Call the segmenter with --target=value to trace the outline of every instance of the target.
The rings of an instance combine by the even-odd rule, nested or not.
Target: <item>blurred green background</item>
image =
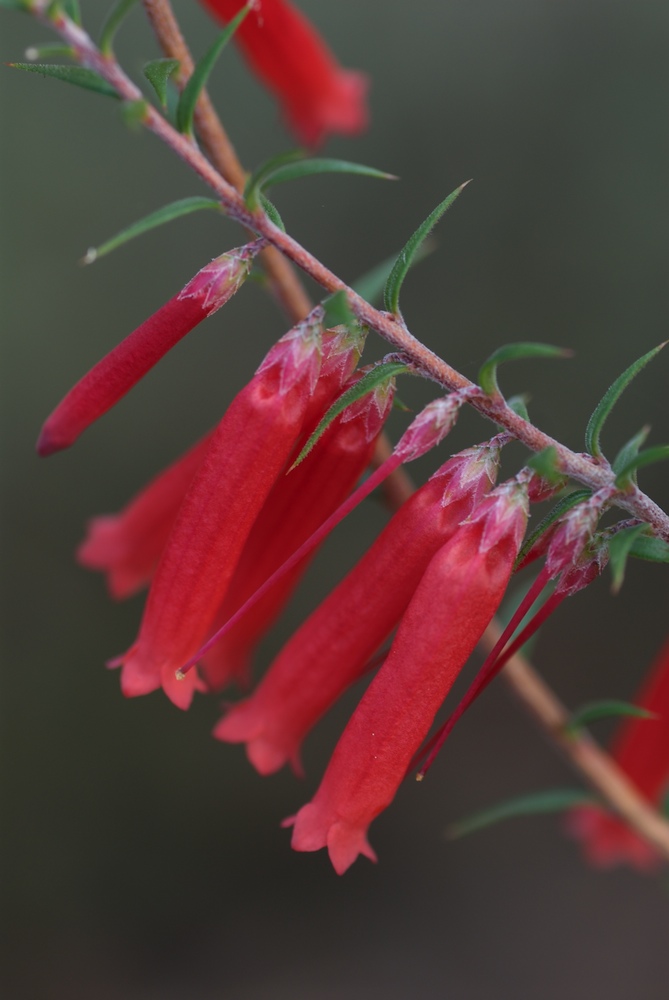
[[[210,739],[218,701],[201,698],[183,715],[159,695],[125,702],[103,661],[130,645],[142,603],[111,604],[101,579],[76,567],[72,556],[88,516],[118,509],[137,488],[214,422],[286,325],[272,303],[251,285],[181,345],[69,452],[38,462],[33,445],[44,417],[83,371],[174,293],[211,257],[242,241],[237,226],[205,214],[178,221],[86,269],[76,263],[88,248],[167,201],[206,191],[152,136],[128,132],[112,101],[3,67],[0,71],[0,274],[3,307],[3,909],[6,993],[11,1000],[162,1000],[452,997],[458,1000],[667,997],[669,883],[624,871],[602,874],[587,869],[553,817],[511,822],[454,844],[445,839],[446,824],[494,801],[548,787],[579,784],[498,683],[468,716],[422,787],[410,782],[371,830],[380,865],[361,860],[342,879],[334,875],[324,854],[295,855],[278,823],[310,797],[357,694],[352,692],[307,742],[305,783],[286,773],[261,780],[240,750]],[[403,179],[393,186],[356,178],[317,178],[277,190],[276,200],[291,232],[344,278],[352,279],[395,250],[443,196],[468,177],[475,181],[439,226],[437,251],[407,280],[402,309],[415,334],[470,377],[495,345],[530,338],[575,348],[572,362],[519,362],[501,375],[505,391],[529,391],[534,420],[577,450],[594,402],[623,367],[666,337],[668,40],[667,4],[562,0],[302,1],[344,64],[369,73],[372,126],[360,140],[332,140],[327,152],[385,168]],[[619,598],[601,580],[546,627],[536,651],[536,664],[570,706],[598,697],[629,698],[666,632],[668,585],[663,568],[634,564]],[[230,51],[216,68],[210,88],[243,161],[251,167],[293,145],[271,100]],[[305,613],[352,562],[387,515],[370,502],[327,547],[287,617],[261,650],[263,666]],[[651,444],[669,441],[667,358],[661,356],[630,389],[604,436],[610,452],[646,422],[653,425]],[[27,45],[49,41],[48,33],[18,12],[1,13],[0,60],[20,60]],[[135,78],[157,49],[137,9],[118,38],[117,53]],[[180,0],[175,6],[195,54],[205,51],[215,29],[197,5]],[[640,482],[666,508],[669,503],[667,466],[644,469]],[[451,439],[453,451],[489,433],[477,417],[466,414]],[[410,384],[400,394],[414,408],[434,395],[430,386]],[[85,24],[97,32],[107,4],[84,0]]]

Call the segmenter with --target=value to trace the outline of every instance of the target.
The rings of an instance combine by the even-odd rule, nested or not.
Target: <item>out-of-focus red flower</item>
[[[294,823],[292,846],[299,851],[313,851],[327,846],[335,870],[341,875],[361,853],[376,860],[367,838],[368,824],[391,803],[412,759],[427,734],[436,713],[500,603],[513,568],[527,521],[527,493],[524,485],[514,482],[505,484],[483,499],[473,514],[432,559],[402,619],[390,653],[354,713],[336,747],[322,781],[312,801],[286,823]]]
[[[129,597],[148,584],[158,563],[185,495],[209,448],[213,431],[198,442],[176,461],[156,477],[117,514],[96,516],[88,524],[86,537],[77,550],[77,560],[83,566],[106,573],[108,587],[112,597],[119,600]]]
[[[669,785],[669,638],[663,646],[653,664],[647,679],[635,698],[636,705],[655,714],[657,718],[644,719],[629,717],[620,726],[611,746],[611,756],[637,788],[654,806],[661,808],[663,797]],[[567,817],[567,831],[581,842],[584,854],[590,864],[605,869],[624,862],[641,871],[655,871],[662,863],[662,858],[650,845],[616,816],[594,806],[583,806],[571,810]]]
[[[366,103],[367,79],[362,73],[342,69],[315,29],[299,10],[286,0],[256,0],[255,5],[235,33],[235,39],[255,73],[279,99],[289,124],[303,143],[310,147],[318,146],[329,133],[352,135],[360,133],[367,126],[368,114]],[[237,15],[244,5],[244,0],[201,0],[217,20],[227,23]]]
[[[250,698],[232,707],[214,730],[215,737],[228,742],[246,742],[249,759],[262,774],[272,773],[289,760],[299,771],[298,750],[307,732],[350,684],[363,674],[369,660],[399,621],[432,557],[470,513],[494,482],[500,455],[497,443],[472,448],[453,457],[397,512],[368,552],[290,639]]]
[[[129,335],[100,361],[70,390],[43,425],[37,444],[38,454],[46,456],[71,445],[84,430],[113,406],[173,347],[197,325],[221,307],[236,292],[250,272],[254,258],[264,245],[263,239],[221,255],[199,271],[185,287]]]

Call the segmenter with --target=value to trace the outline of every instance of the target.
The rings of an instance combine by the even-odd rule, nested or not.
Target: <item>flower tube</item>
[[[417,588],[430,560],[493,485],[499,461],[499,445],[495,439],[489,444],[466,450],[450,459],[398,511],[363,558],[303,624],[279,654],[250,698],[232,707],[214,730],[214,737],[229,742],[246,742],[248,758],[261,774],[272,773],[289,760],[299,771],[299,748],[307,732],[350,684],[364,673],[370,658],[397,624]]]
[[[654,714],[655,718],[627,718],[620,726],[610,748],[612,758],[645,798],[655,807],[661,809],[664,796],[669,786],[669,638],[655,659],[648,676],[635,699],[635,704]],[[616,816],[595,806],[582,806],[571,810],[567,817],[567,830],[576,839],[580,841],[586,860],[595,867],[606,868],[625,863],[643,872],[657,871],[663,860],[656,850]]]
[[[303,143],[310,147],[320,144],[329,133],[357,135],[367,126],[368,118],[366,103],[367,79],[362,73],[342,69],[311,24],[297,8],[286,0],[256,0],[255,5],[236,31],[235,39],[255,73],[280,101],[289,124]],[[213,16],[227,24],[244,7],[244,0],[202,0]]]
[[[125,696],[146,694],[162,686],[172,701],[184,709],[190,704],[197,674],[180,681],[175,678],[176,669],[196,651],[211,629],[252,526],[295,446],[320,370],[322,309],[318,309],[275,344],[249,384],[236,396],[213,435],[209,449],[185,497],[152,582],[138,637],[131,649],[119,660],[123,664],[121,684]]]
[[[94,517],[88,524],[86,537],[76,553],[80,564],[88,568],[105,572],[110,593],[116,599],[125,599],[149,583],[165,546],[183,499],[206,454],[213,434],[213,430],[173,464],[156,477],[117,514]],[[295,448],[301,448],[302,438],[306,441],[313,425],[334,399],[359,360],[365,337],[359,329],[349,330],[341,327],[324,331],[322,338],[322,358],[320,374],[314,393],[308,403],[305,418],[307,429]]]
[[[391,803],[412,759],[427,734],[436,713],[500,603],[518,553],[527,520],[527,491],[517,480],[503,485],[481,501],[474,513],[433,557],[400,623],[391,651],[356,709],[338,743],[315,797],[286,823],[294,824],[292,847],[298,851],[313,851],[327,846],[334,869],[342,875],[361,852],[374,861],[376,857],[366,837],[371,821]]]
[[[227,621],[232,615],[292,553],[344,500],[371,461],[375,443],[391,408],[394,394],[394,380],[390,379],[345,409],[327,430],[303,462],[277,481],[250,534],[217,619],[217,627]],[[314,550],[255,605],[252,610],[203,657],[201,668],[209,687],[217,691],[233,678],[244,682],[248,677],[251,655],[258,641],[276,619],[304,572]],[[350,383],[358,382],[361,372]]]
[[[264,245],[263,239],[221,255],[203,268],[182,290],[128,336],[91,369],[67,394],[44,423],[37,444],[37,452],[44,457],[70,446],[84,430],[113,406],[174,346],[197,325],[220,308],[238,290],[250,271],[254,258]]]

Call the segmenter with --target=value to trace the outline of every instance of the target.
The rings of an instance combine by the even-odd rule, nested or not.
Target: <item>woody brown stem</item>
[[[243,192],[247,175],[205,89],[203,89],[197,101],[194,117],[197,133],[210,160],[224,179],[239,193]],[[141,0],[159,44],[165,56],[179,61],[177,84],[181,90],[192,74],[194,66],[192,57],[168,0]],[[267,247],[262,254],[262,261],[273,293],[286,313],[293,322],[298,322],[308,314],[311,308],[311,303],[289,261],[275,247]]]

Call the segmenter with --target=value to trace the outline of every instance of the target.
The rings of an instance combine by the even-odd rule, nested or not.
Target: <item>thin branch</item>
[[[243,192],[247,174],[207,93],[203,88],[197,101],[194,116],[197,133],[209,158],[224,179],[239,193]],[[194,71],[194,63],[192,57],[168,0],[142,0],[145,11],[164,55],[179,61],[177,84],[181,90]],[[284,310],[293,322],[298,322],[308,314],[311,308],[311,303],[289,261],[272,246],[263,251],[261,258],[274,295]]]
[[[575,735],[567,734],[566,728],[570,720],[569,712],[523,656],[516,654],[509,659],[501,674],[514,694],[537,723],[553,745],[557,747],[582,777],[624,821],[659,851],[665,859],[669,861],[669,823],[655,810],[611,759],[585,731]],[[487,651],[491,650],[502,634],[502,626],[496,621],[492,621],[481,641]]]

